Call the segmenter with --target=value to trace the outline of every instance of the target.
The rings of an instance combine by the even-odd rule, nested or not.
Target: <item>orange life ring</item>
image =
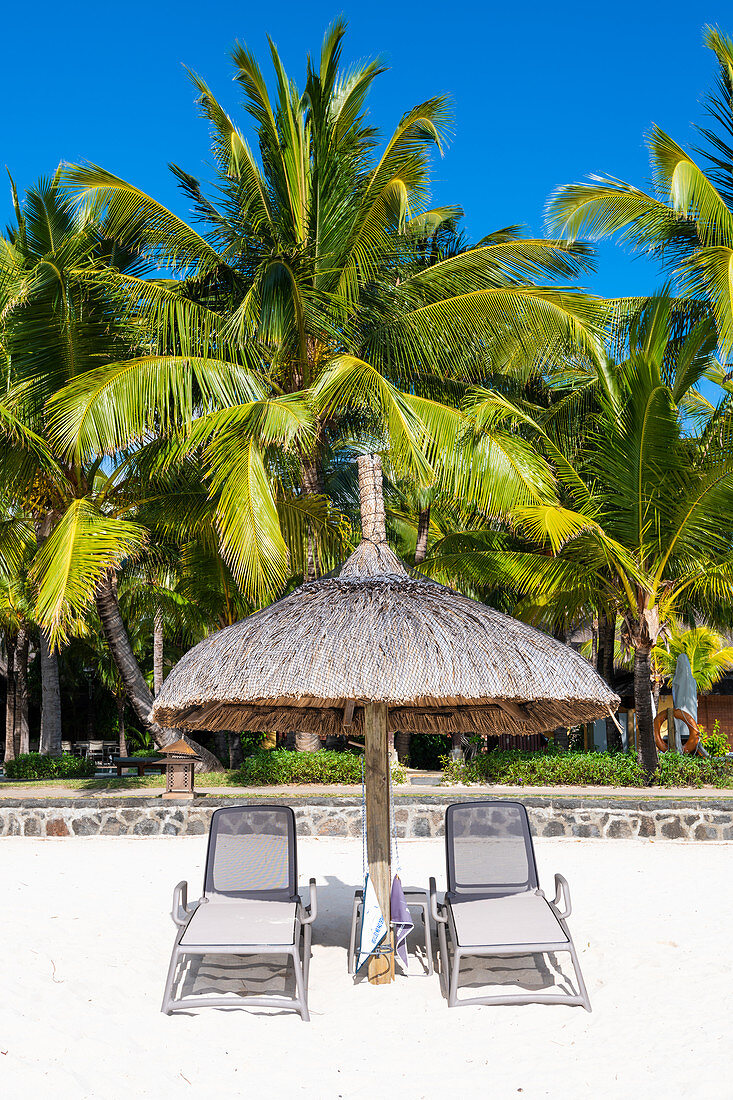
[[[692,755],[696,752],[700,738],[700,732],[696,723],[686,711],[675,709],[673,713],[673,718],[683,720],[688,727],[689,735],[683,747],[683,753]],[[667,718],[667,711],[659,712],[654,721],[654,737],[658,751],[668,751],[668,745],[661,736],[661,727]]]

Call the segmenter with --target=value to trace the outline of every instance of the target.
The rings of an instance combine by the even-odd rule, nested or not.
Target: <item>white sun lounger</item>
[[[307,991],[311,944],[311,925],[316,916],[315,879],[310,880],[310,904],[304,908],[297,892],[297,862],[295,820],[292,808],[272,805],[221,807],[212,813],[202,898],[189,906],[186,881],[176,885],[171,916],[179,928],[173,948],[161,1011],[167,1014],[202,1007],[292,1007],[308,1021]],[[198,994],[174,997],[180,963],[185,965],[191,957],[210,954],[238,956],[287,955],[293,960],[296,996],[220,995]]]
[[[441,959],[441,985],[446,978],[448,1007],[466,1004],[491,1004],[558,1003],[582,1006],[591,1011],[590,1002],[571,935],[566,922],[571,912],[569,888],[564,876],[555,875],[556,895],[551,903],[539,887],[534,850],[526,808],[519,802],[484,800],[447,806],[445,822],[448,888],[443,904],[438,904],[435,879],[430,879],[431,912],[437,924]],[[479,956],[513,956],[569,952],[576,973],[578,993],[524,991],[517,993],[459,999],[458,987],[461,958]],[[452,965],[448,947],[448,931],[453,944]]]

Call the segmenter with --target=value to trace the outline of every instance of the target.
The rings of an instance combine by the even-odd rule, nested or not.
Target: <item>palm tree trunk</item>
[[[237,770],[242,767],[244,759],[240,733],[231,731],[228,735],[229,757],[229,768],[232,770]]]
[[[29,700],[28,677],[29,632],[27,627],[21,627],[18,633],[15,656],[15,686],[16,694],[15,717],[15,730],[14,739],[16,746],[16,752],[21,755],[29,752]]]
[[[320,738],[316,732],[296,731],[295,736],[295,747],[297,752],[314,752],[320,750],[321,746]]]
[[[658,756],[653,731],[653,722],[651,698],[651,651],[649,646],[636,646],[634,653],[634,693],[640,763],[649,782],[658,764]]]
[[[116,702],[118,722],[118,732],[119,742],[118,749],[120,757],[124,758],[128,756],[126,740],[124,712],[125,710],[125,695],[123,690],[116,697]]]
[[[154,700],[133,652],[117,600],[114,576],[108,573],[99,583],[95,595],[95,601],[107,643],[125,688],[129,702],[137,718],[151,734],[158,749],[180,738],[182,732],[161,727],[151,719],[150,714]],[[183,737],[202,759],[196,766],[197,771],[224,771],[223,766],[215,756],[184,732]]]
[[[227,731],[214,731],[213,738],[216,754],[220,761],[225,769],[229,759],[229,745]]]
[[[39,749],[42,754],[54,756],[60,755],[62,751],[61,701],[59,679],[58,654],[52,650],[45,630],[40,630],[40,647],[42,703],[40,739]]]
[[[412,734],[408,731],[398,731],[395,735],[395,746],[400,764],[407,765],[409,762],[409,757],[411,738]]]
[[[158,608],[155,612],[154,619],[153,642],[153,666],[154,696],[158,695],[161,689],[163,681],[164,632],[162,611]]]
[[[616,611],[609,614],[601,612],[599,617],[597,670],[610,687],[614,687],[615,676],[614,657],[615,659]],[[621,734],[614,720],[609,715],[606,719],[606,738],[607,750],[613,752],[623,752],[623,743]]]
[[[17,696],[15,666],[16,660],[17,636],[8,630],[5,635],[6,639],[7,667],[6,690],[5,741],[4,762],[6,763],[15,759],[18,751],[18,746],[15,739]]]
[[[419,511],[415,554],[414,559],[415,565],[422,563],[427,555],[431,507],[429,503],[425,508]],[[410,747],[412,735],[410,731],[398,731],[395,736],[395,746],[399,762],[405,765],[409,762]]]
[[[322,473],[318,459],[314,455],[302,462],[302,480],[303,490],[306,495],[318,495],[324,493],[324,486]],[[315,536],[310,528],[307,535],[306,552],[306,567],[304,581],[309,582],[316,580],[318,575],[318,567]],[[295,749],[299,752],[314,752],[320,749],[320,739],[316,733],[302,731],[295,731]]]
[[[414,560],[416,565],[424,561],[427,555],[431,508],[429,504],[425,509],[420,510],[418,517],[417,540]]]

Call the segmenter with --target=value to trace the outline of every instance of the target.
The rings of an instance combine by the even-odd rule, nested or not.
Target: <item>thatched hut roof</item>
[[[410,575],[386,543],[364,540],[336,574],[304,585],[245,619],[203,640],[181,659],[166,680],[154,704],[153,717],[160,724],[207,730],[318,731],[323,737],[347,729],[362,733],[364,703],[381,701],[389,706],[389,729],[428,732],[532,733],[592,720],[616,709],[619,700],[586,659],[551,637],[433,581]]]

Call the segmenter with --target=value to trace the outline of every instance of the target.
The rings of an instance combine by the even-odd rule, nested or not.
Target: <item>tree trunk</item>
[[[409,757],[411,738],[411,732],[407,731],[398,731],[395,735],[395,746],[400,764],[407,765],[409,762]]]
[[[153,643],[153,666],[154,696],[158,695],[161,689],[163,681],[163,658],[164,636],[162,611],[158,608],[155,612],[154,620]]]
[[[17,639],[15,657],[15,686],[16,694],[15,717],[15,733],[14,737],[17,754],[26,754],[30,751],[29,736],[29,698],[28,675],[29,632],[27,627],[21,627]]]
[[[61,701],[59,679],[58,654],[51,649],[46,631],[40,630],[40,650],[42,693],[42,705],[40,739],[40,753],[55,756],[61,755],[62,747]]]
[[[634,693],[637,728],[637,738],[640,761],[648,782],[650,781],[659,761],[654,736],[651,697],[651,665],[650,646],[636,646],[634,653]]]
[[[615,678],[615,641],[617,616],[615,612],[608,613],[602,612],[599,615],[599,637],[597,663],[597,670],[609,686],[613,689]],[[617,752],[623,752],[623,743],[621,733],[613,719],[609,715],[606,719],[606,742],[608,751]]]
[[[225,769],[229,759],[229,744],[227,731],[214,731],[213,736],[216,754],[220,761]]]
[[[229,761],[229,768],[236,771],[242,767],[244,759],[240,732],[230,732],[228,735]]]
[[[362,535],[365,540],[378,544],[386,543],[386,524],[381,460],[378,454],[358,456],[358,479]]]
[[[18,752],[18,745],[15,738],[16,724],[17,695],[16,686],[16,661],[17,635],[13,634],[8,630],[6,634],[7,667],[6,692],[5,738],[4,763],[14,760]]]
[[[295,743],[296,751],[301,752],[314,752],[320,750],[321,744],[318,733],[314,732],[296,731],[295,736]]]
[[[319,461],[314,454],[302,461],[302,486],[304,494],[310,496],[323,495],[325,491],[322,472]],[[314,581],[318,575],[317,549],[315,536],[309,526],[306,545],[306,564],[304,580],[307,582]]]
[[[414,560],[416,565],[424,561],[427,555],[431,505],[429,505],[424,509],[420,510],[418,518],[418,523],[416,547]]]
[[[126,628],[120,612],[115,589],[116,585],[112,574],[108,574],[99,582],[95,595],[95,601],[107,643],[125,688],[129,702],[137,718],[151,734],[158,750],[182,736],[202,759],[196,766],[196,771],[224,771],[223,766],[214,755],[184,732],[161,727],[151,719],[150,714],[154,700],[132,650]]]
[[[125,710],[125,696],[124,692],[120,692],[116,697],[116,702],[118,722],[118,734],[119,740],[118,749],[120,757],[124,758],[128,756],[126,740],[124,712]]]

